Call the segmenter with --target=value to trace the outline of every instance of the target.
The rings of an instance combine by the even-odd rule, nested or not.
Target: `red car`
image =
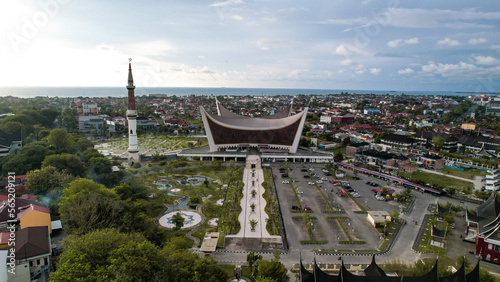
[[[371,191],[374,192],[378,192],[378,189],[372,188]]]
[[[336,180],[330,180],[330,183],[334,184],[339,182]]]
[[[306,206],[305,207],[304,205],[303,210],[307,211],[311,211],[311,208]]]

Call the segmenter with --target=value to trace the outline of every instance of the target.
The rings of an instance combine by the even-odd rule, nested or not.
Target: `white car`
[[[315,183],[313,182],[308,182],[308,185],[315,185]]]
[[[321,184],[324,182],[321,180],[317,180],[316,183]]]
[[[290,183],[289,180],[283,180],[282,183],[285,184],[289,184]]]
[[[357,193],[353,193],[352,195],[354,198],[358,198],[361,196]]]
[[[322,177],[321,179],[322,181],[326,181],[329,180],[325,177]]]

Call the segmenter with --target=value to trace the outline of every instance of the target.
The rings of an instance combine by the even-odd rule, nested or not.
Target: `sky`
[[[477,1],[447,0],[438,1],[360,0],[318,0],[314,1],[276,0],[179,1],[171,0],[158,1],[36,0],[3,0],[0,16],[0,86],[126,86],[129,57],[131,58],[136,87],[241,87],[264,88],[349,89],[427,91],[500,92],[500,4],[496,1]]]

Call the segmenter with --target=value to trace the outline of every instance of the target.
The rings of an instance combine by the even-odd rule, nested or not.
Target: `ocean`
[[[429,95],[452,96],[463,96],[483,94],[497,94],[495,93],[458,92],[448,91],[405,91],[383,90],[360,90],[338,89],[295,89],[273,88],[213,88],[179,87],[136,87],[135,92],[136,96],[152,94],[164,94],[170,96],[205,95],[229,95],[242,96],[249,95],[253,96],[258,95],[272,96],[279,95],[321,95],[346,93],[363,94],[382,94],[399,95],[403,94],[408,95]],[[39,96],[48,97],[114,97],[127,96],[127,91],[125,87],[0,87],[0,96],[12,96],[24,98],[30,98]]]

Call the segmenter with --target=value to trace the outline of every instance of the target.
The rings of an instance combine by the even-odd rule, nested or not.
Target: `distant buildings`
[[[411,164],[409,159],[404,156],[371,149],[364,151],[355,153],[354,161],[364,165],[368,165],[380,168],[384,170],[399,170],[409,172],[413,172],[418,170],[417,166]]]
[[[105,129],[106,125],[106,121],[110,119],[106,116],[95,116],[91,115],[87,116],[83,115],[79,115],[81,116],[78,116],[79,131],[84,132],[88,132],[97,131]]]
[[[78,113],[83,114],[95,114],[99,113],[100,109],[101,108],[96,105],[98,104],[92,103],[93,104],[82,103],[81,106],[77,107],[77,109]]]
[[[379,114],[382,112],[378,109],[366,109],[362,112],[367,115],[372,115]]]
[[[487,115],[489,115],[500,116],[500,98],[494,98],[486,104],[485,113]]]
[[[324,113],[320,118],[320,122],[329,124],[332,123],[336,123],[340,124],[345,123],[353,123],[355,119],[354,115],[348,112],[343,112],[341,113]]]
[[[381,146],[383,146],[385,151],[392,150],[394,150],[409,151],[412,147],[415,142],[416,141],[412,138],[404,135],[395,134],[391,133],[391,134],[386,135],[381,138]]]
[[[10,134],[0,130],[0,157],[17,154],[17,153],[22,147],[22,137],[21,130],[20,128],[17,132]]]

